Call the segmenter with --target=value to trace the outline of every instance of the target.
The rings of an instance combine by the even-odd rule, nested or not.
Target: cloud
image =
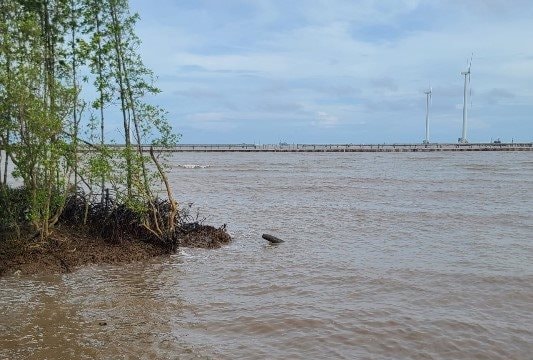
[[[397,84],[392,78],[388,77],[384,77],[382,78],[377,78],[370,80],[370,84],[375,88],[380,89],[384,89],[393,92],[398,90],[398,86]]]
[[[198,87],[194,88],[191,88],[182,90],[174,91],[174,95],[182,97],[199,99],[197,98],[206,99],[214,99],[214,98],[218,99],[223,97],[222,94],[207,88],[203,88]]]
[[[193,122],[197,123],[214,122],[220,122],[226,119],[226,118],[225,114],[221,113],[209,112],[211,113],[198,113],[192,114],[187,117],[187,120]]]
[[[333,115],[321,111],[316,114],[316,118],[313,122],[312,124],[319,127],[324,128],[331,128],[335,127],[339,125],[339,118]]]
[[[212,112],[207,112],[205,113],[196,113],[190,114],[186,116],[186,126],[194,129],[214,131],[219,131],[226,132],[236,128],[236,125],[229,119],[228,115],[224,113]]]
[[[361,93],[361,90],[351,85],[339,83],[334,83],[332,84],[321,84],[313,87],[314,90],[320,93],[330,96],[339,98],[346,97],[354,97]]]
[[[281,101],[280,102],[272,101],[268,101],[266,102],[261,102],[256,105],[255,109],[260,112],[275,113],[293,113],[300,112],[303,108],[301,104]]]
[[[198,135],[210,137],[182,141],[224,142],[215,129],[233,129],[235,137],[248,138],[248,133],[256,131],[273,136],[272,141],[288,137],[281,133],[310,123],[314,126],[303,134],[313,139],[328,135],[327,143],[355,136],[350,142],[379,142],[396,137],[396,141],[419,141],[420,135],[411,130],[419,127],[425,112],[425,91],[430,81],[433,87],[433,115],[435,119],[461,119],[463,78],[460,74],[473,51],[472,80],[476,118],[483,119],[487,129],[500,126],[496,112],[512,103],[514,107],[505,111],[517,127],[514,131],[530,141],[532,122],[527,114],[533,112],[533,91],[530,80],[533,76],[533,51],[528,34],[533,33],[533,3],[525,0],[437,0],[433,1],[411,0],[309,0],[205,1],[135,0],[131,3],[141,14],[140,32],[143,42],[142,50],[146,63],[161,75],[162,99],[170,110],[176,126],[193,126],[214,129],[208,136],[204,131]],[[457,132],[443,120],[439,140],[455,141]],[[481,140],[486,133],[472,131],[468,135]],[[364,121],[368,125],[367,132],[358,131],[357,126]],[[394,128],[399,121],[405,126]]]
[[[499,104],[503,102],[508,102],[508,101],[516,98],[515,94],[505,89],[499,88],[495,88],[488,91],[481,95],[484,100],[485,100],[487,104],[491,105],[495,105]]]

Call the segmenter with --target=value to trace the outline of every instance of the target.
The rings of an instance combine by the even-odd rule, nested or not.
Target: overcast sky
[[[533,141],[533,1],[521,0],[262,0],[133,0],[131,5],[141,16],[138,32],[143,42],[141,50],[146,63],[159,77],[158,84],[163,91],[156,100],[169,111],[169,118],[177,132],[183,134],[181,143],[365,143],[420,142],[424,139],[425,91],[431,81],[433,96],[430,112],[430,141],[455,143],[461,134],[464,72],[469,57],[474,53],[472,64],[472,98],[467,137],[470,142],[481,142],[499,138],[503,141]]]

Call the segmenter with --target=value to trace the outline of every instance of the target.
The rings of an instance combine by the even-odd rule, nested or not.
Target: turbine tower
[[[458,140],[459,143],[468,143],[466,136],[467,128],[467,109],[468,93],[467,91],[469,87],[470,83],[471,68],[472,58],[471,58],[466,71],[462,72],[461,71],[461,75],[464,75],[465,79],[464,84],[464,94],[463,115],[463,119],[462,136]]]
[[[424,92],[426,95],[426,112],[425,131],[425,139],[422,144],[429,144],[429,108],[432,96],[432,91],[431,84],[429,88],[429,89]]]

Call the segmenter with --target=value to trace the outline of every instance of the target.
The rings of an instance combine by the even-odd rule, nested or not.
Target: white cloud
[[[236,125],[232,122],[228,116],[228,114],[215,112],[207,112],[205,113],[196,113],[190,114],[185,117],[185,121],[184,125],[193,129],[225,132],[230,131],[236,128]]]
[[[315,126],[326,128],[330,128],[335,127],[339,124],[339,118],[333,115],[321,111],[316,114],[316,120],[311,123]]]
[[[498,124],[494,107],[521,103],[522,110],[511,110],[510,115],[522,120],[523,127],[514,131],[528,137],[533,133],[533,125],[525,113],[533,111],[533,91],[530,80],[533,76],[533,52],[528,34],[533,33],[533,3],[528,1],[480,0],[465,1],[453,0],[426,1],[418,0],[387,1],[377,0],[324,0],[283,2],[279,0],[260,0],[252,2],[192,2],[182,11],[183,5],[167,0],[150,1],[149,19],[141,23],[141,33],[144,42],[143,49],[148,64],[165,79],[163,89],[176,97],[170,106],[184,114],[184,121],[206,128],[231,128],[239,130],[242,123],[260,123],[278,138],[280,118],[298,125],[309,118],[316,128],[335,129],[364,122],[392,132],[390,125],[398,119],[417,127],[424,112],[424,90],[430,80],[434,90],[434,117],[441,119],[461,119],[463,79],[460,74],[470,53],[474,52],[472,76],[476,117],[482,119],[487,129]],[[506,89],[516,95],[512,98],[500,99],[487,110],[476,98],[499,96],[492,89]],[[404,141],[418,141],[419,136],[400,129],[389,136],[397,136]],[[381,141],[382,130],[360,141]],[[453,142],[457,135],[447,128],[442,134]],[[137,0],[133,3],[142,11],[146,4]],[[338,129],[337,138],[347,136]],[[166,101],[172,102],[172,95],[165,95]]]

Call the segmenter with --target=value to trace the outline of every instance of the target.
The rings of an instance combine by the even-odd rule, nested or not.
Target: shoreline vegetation
[[[0,274],[12,272],[70,271],[77,266],[89,263],[133,261],[175,252],[179,246],[217,247],[231,240],[224,227],[217,229],[192,220],[185,209],[175,200],[166,175],[165,153],[152,150],[170,148],[178,143],[179,136],[172,131],[164,110],[146,101],[161,91],[154,85],[155,75],[144,65],[138,51],[141,42],[134,32],[139,16],[130,12],[128,0],[3,0],[0,4]],[[124,144],[120,147],[109,146],[110,142]],[[14,188],[14,178],[20,186]]]
[[[68,198],[59,219],[46,238],[42,238],[30,225],[23,222],[13,222],[13,224],[22,224],[12,228],[0,227],[0,276],[11,274],[67,273],[80,266],[91,264],[119,264],[145,260],[155,257],[172,255],[181,247],[191,247],[209,249],[215,249],[229,243],[231,239],[224,225],[218,228],[203,224],[203,220],[189,214],[191,209],[185,209],[174,215],[176,226],[174,232],[164,237],[157,236],[143,224],[145,214],[137,212],[124,205],[116,204],[111,197],[107,197],[103,204],[99,201],[91,202],[79,193]],[[26,210],[24,198],[27,194],[24,188],[3,188],[0,193],[11,197],[7,203],[16,204],[19,212],[11,215],[21,217]],[[163,216],[169,216],[170,207],[168,200],[157,200],[156,209]],[[1,194],[0,199],[5,200]]]

